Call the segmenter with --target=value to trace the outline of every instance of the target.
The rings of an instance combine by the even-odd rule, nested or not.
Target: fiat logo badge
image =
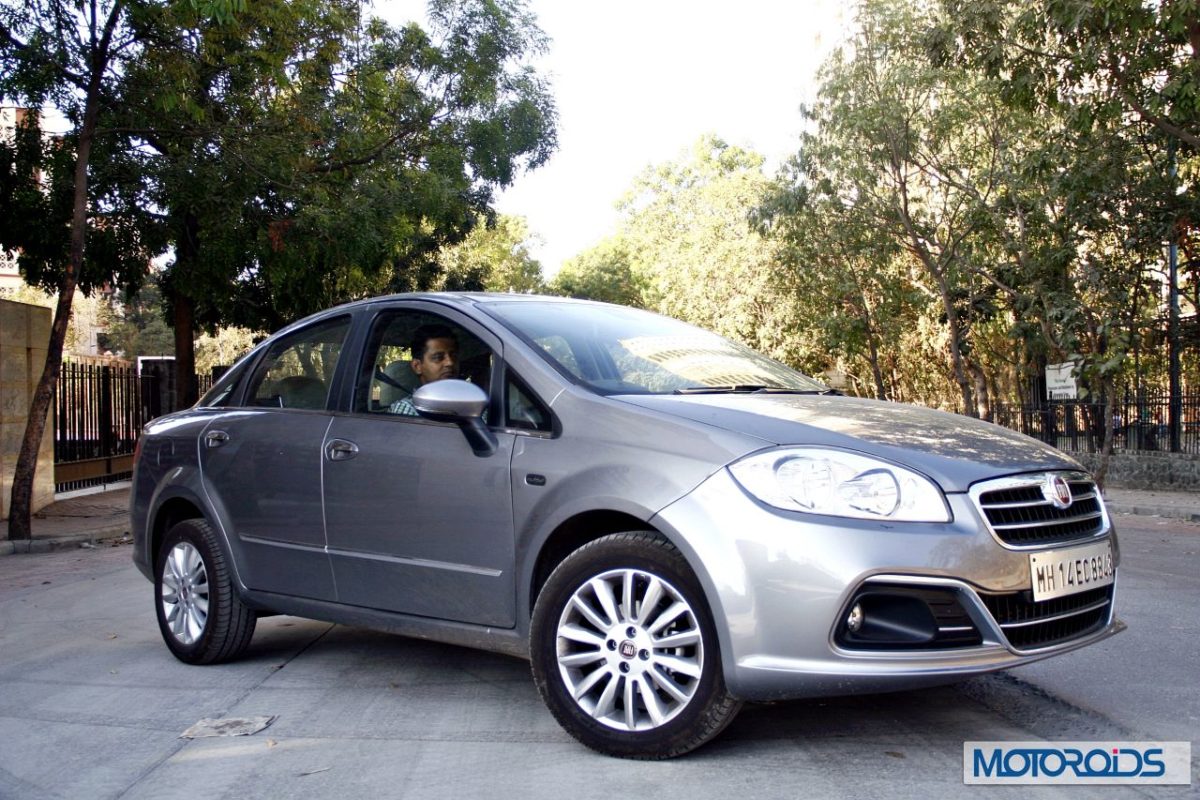
[[[621,656],[627,659],[629,659],[636,655],[637,649],[636,644],[632,641],[626,640],[621,643],[619,650]]]
[[[1073,500],[1069,484],[1063,476],[1055,475],[1047,478],[1042,487],[1043,496],[1056,508],[1061,509],[1069,508]]]

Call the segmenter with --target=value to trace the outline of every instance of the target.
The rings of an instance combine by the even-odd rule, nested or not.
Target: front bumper
[[[716,624],[727,686],[736,697],[755,700],[912,689],[1024,664],[1091,644],[1119,632],[1125,626],[1113,617],[1111,602],[1101,622],[1083,635],[1046,647],[1022,650],[1012,645],[980,595],[1030,590],[1029,552],[1005,548],[991,535],[967,494],[947,495],[954,519],[948,523],[892,523],[845,519],[783,511],[763,505],[746,494],[727,471],[722,469],[685,497],[661,511],[651,522],[670,537],[691,563],[705,589]],[[907,585],[953,593],[979,633],[979,644],[967,647],[896,650],[847,649],[836,643],[836,631],[850,599],[865,585]],[[1107,532],[1117,559],[1115,534]]]

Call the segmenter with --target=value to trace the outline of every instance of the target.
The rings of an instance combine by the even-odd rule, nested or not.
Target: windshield
[[[540,350],[541,354],[562,372],[601,394],[654,394],[771,391],[823,393],[828,387],[748,348],[704,330],[666,317],[625,307],[595,304],[529,301],[486,304],[488,311]]]

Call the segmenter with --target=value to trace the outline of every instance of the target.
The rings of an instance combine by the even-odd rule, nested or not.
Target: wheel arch
[[[178,523],[190,519],[206,519],[205,515],[197,503],[190,499],[182,496],[177,496],[165,499],[156,510],[151,524],[150,535],[150,565],[157,565],[161,549],[162,542],[167,532]]]
[[[540,591],[555,568],[571,553],[592,541],[614,533],[629,531],[646,531],[663,535],[661,531],[640,518],[629,513],[608,509],[596,509],[575,514],[562,522],[547,536],[540,546],[529,581],[527,601],[523,610],[524,619],[530,619]]]
[[[578,513],[560,523],[542,542],[527,584],[528,594],[525,601],[521,619],[529,621],[542,588],[553,571],[571,553],[590,542],[615,533],[634,531],[643,531],[656,534],[671,543],[678,551],[699,582],[704,594],[703,600],[716,625],[723,660],[729,651],[726,630],[718,622],[723,609],[714,581],[705,568],[695,548],[682,539],[681,534],[670,526],[659,525],[625,512],[608,509],[597,509]]]

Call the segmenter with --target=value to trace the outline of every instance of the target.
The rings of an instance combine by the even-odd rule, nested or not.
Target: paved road
[[[1124,561],[1118,611],[1131,630],[1089,650],[961,685],[918,692],[749,706],[719,740],[689,757],[666,763],[623,762],[592,754],[564,735],[539,702],[525,662],[475,651],[287,617],[263,619],[248,658],[219,667],[188,667],[174,660],[161,643],[153,617],[150,585],[130,565],[127,546],[0,558],[0,798],[389,797],[654,798],[955,797],[1131,796],[1130,788],[1025,790],[962,786],[962,741],[998,739],[1189,740],[1200,757],[1200,703],[1196,665],[1200,659],[1200,524],[1120,515]],[[203,717],[276,715],[272,726],[251,737],[182,740],[178,734]],[[1136,796],[1193,797],[1200,787],[1194,770],[1192,787],[1141,788]]]

